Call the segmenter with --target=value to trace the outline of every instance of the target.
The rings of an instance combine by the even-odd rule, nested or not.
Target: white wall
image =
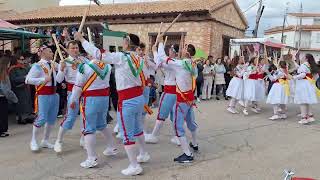
[[[290,45],[288,46],[293,46],[294,48],[295,44],[295,32],[293,31],[291,32],[284,32],[284,36],[286,36],[286,39],[285,44]],[[280,32],[281,33],[277,33],[269,35],[265,35],[265,37],[269,38],[273,38],[279,41],[280,43],[281,41],[282,33]]]
[[[311,35],[311,48],[319,48],[320,50],[320,31],[313,31]]]

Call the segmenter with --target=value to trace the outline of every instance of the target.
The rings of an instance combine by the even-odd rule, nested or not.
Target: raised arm
[[[56,80],[59,84],[60,83],[65,79],[65,74],[67,74],[67,68],[65,68],[65,65],[59,64],[58,68],[58,72],[56,76]]]
[[[30,70],[27,76],[26,77],[25,84],[29,84],[38,86],[38,85],[46,83],[46,79],[45,77],[41,77],[41,73],[42,69],[41,69],[40,65],[36,64],[34,64]]]
[[[86,72],[86,67],[83,68],[85,68],[83,73],[80,73],[78,70],[77,74],[75,84],[72,90],[71,102],[77,102],[79,99],[81,95],[83,87],[87,81],[89,76],[87,76],[88,72]],[[84,66],[86,66],[85,64]]]

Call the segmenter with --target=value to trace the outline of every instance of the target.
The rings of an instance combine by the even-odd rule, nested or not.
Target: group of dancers
[[[287,104],[292,103],[296,104],[300,106],[301,116],[300,124],[308,124],[314,122],[315,120],[310,106],[317,103],[320,96],[320,91],[316,86],[315,81],[319,76],[318,67],[313,56],[311,54],[307,54],[300,60],[299,64],[294,62],[295,67],[291,67],[289,72],[288,68],[289,64],[284,59],[274,63],[275,68],[270,68],[265,59],[260,59],[256,57],[251,58],[249,62],[245,64],[244,57],[241,57],[235,61],[234,76],[230,83],[226,93],[231,99],[227,110],[234,114],[240,113],[235,109],[238,102],[243,106],[243,115],[249,115],[248,108],[249,108],[256,113],[260,113],[261,109],[258,104],[266,99],[266,103],[273,105],[273,115],[269,118],[270,120],[287,119]],[[272,86],[266,98],[266,79],[269,79]]]
[[[174,136],[173,141],[180,144],[183,154],[174,159],[175,162],[184,163],[193,161],[193,154],[191,150],[198,151],[197,132],[198,127],[195,122],[194,107],[195,69],[192,59],[196,52],[195,47],[190,44],[180,47],[176,44],[171,45],[168,57],[164,51],[163,34],[158,34],[156,43],[152,48],[154,58],[153,62],[143,55],[146,47],[142,45],[138,36],[133,34],[127,34],[123,39],[123,52],[102,52],[83,37],[81,33],[74,33],[74,40],[68,42],[66,49],[69,57],[57,63],[53,60],[54,53],[49,47],[42,45],[38,53],[41,60],[33,65],[24,82],[36,86],[35,109],[38,115],[33,125],[30,149],[35,152],[43,148],[51,148],[58,153],[63,153],[63,138],[68,130],[72,130],[80,109],[82,122],[82,135],[80,143],[87,152],[87,159],[79,164],[84,168],[91,168],[98,165],[97,154],[95,149],[96,143],[96,131],[100,131],[104,136],[106,149],[102,152],[106,156],[112,156],[118,154],[111,128],[105,123],[109,104],[109,82],[112,63],[115,70],[116,87],[118,95],[117,122],[130,165],[120,173],[128,176],[141,174],[143,170],[140,164],[150,161],[150,154],[146,151],[145,143],[158,143],[160,130],[165,120],[170,116]],[[156,122],[152,134],[147,134],[144,122],[145,115],[151,112],[147,105],[149,98],[149,89],[148,85],[149,75],[148,70],[160,68],[165,74],[165,82],[164,91],[160,99],[160,104]],[[56,140],[54,144],[49,143],[50,134],[55,125],[59,104],[59,98],[56,92],[56,84],[64,80],[67,82],[68,96],[67,111],[64,119],[61,123]],[[185,121],[192,136],[190,144],[186,138],[184,125]],[[39,144],[37,139],[40,129],[44,125],[44,136]],[[80,55],[78,41],[82,46],[89,56],[84,57]],[[177,55],[181,53],[181,58]]]

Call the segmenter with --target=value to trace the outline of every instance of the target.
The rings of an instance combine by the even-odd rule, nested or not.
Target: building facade
[[[238,5],[235,0],[191,0],[187,1],[162,1],[139,3],[125,4],[111,4],[99,6],[92,5],[85,26],[89,26],[91,30],[98,39],[95,43],[101,44],[103,39],[97,37],[102,35],[103,30],[101,23],[107,22],[111,30],[127,32],[137,34],[141,39],[150,48],[154,42],[161,22],[164,22],[163,29],[165,29],[178,14],[182,12],[182,16],[166,35],[168,36],[168,44],[178,43],[182,40],[184,44],[191,43],[208,54],[212,54],[216,57],[221,57],[229,54],[229,40],[232,38],[240,38],[244,37],[247,26],[247,22]],[[82,17],[83,13],[87,6],[65,6],[56,8],[46,8],[28,12],[21,13],[15,16],[9,16],[4,19],[14,24],[27,28],[41,27],[39,28],[58,27],[78,27]]]
[[[269,29],[265,31],[265,37],[277,39],[277,40],[281,41],[282,37],[282,31],[283,33],[283,43],[296,48],[300,49],[301,55],[308,53],[312,53],[318,62],[320,58],[320,14],[314,13],[290,13],[288,21],[289,25],[285,27],[280,26]],[[300,27],[300,17],[302,22]]]

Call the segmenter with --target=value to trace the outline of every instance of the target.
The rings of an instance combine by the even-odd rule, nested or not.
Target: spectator
[[[224,60],[226,71],[226,73],[224,75],[226,83],[226,85],[225,89],[227,89],[231,80],[233,75],[232,74],[232,69],[233,71],[231,59],[227,56],[226,57],[225,55]],[[230,98],[226,97],[226,101],[227,100]],[[239,57],[238,56],[234,58],[238,58],[239,61]]]
[[[209,62],[210,60],[210,64],[213,68],[215,64],[215,61],[212,55],[209,55],[208,58]],[[211,91],[211,98],[213,95],[214,89],[215,83],[214,85],[215,81],[214,83],[214,77],[213,79]]]
[[[211,90],[213,81],[214,71],[214,67],[210,65],[210,60],[206,60],[204,65],[203,68],[203,74],[204,82],[202,90],[202,99],[204,100],[209,99],[207,100],[211,99]]]
[[[226,96],[225,91],[226,93],[225,81],[224,74],[226,73],[226,69],[223,63],[222,62],[221,58],[218,58],[215,65],[214,66],[215,76],[216,92],[216,100],[220,100],[219,95],[221,90],[223,90],[224,97],[227,99]]]
[[[197,101],[200,102],[200,97],[203,84],[204,80],[203,75],[203,60],[201,59],[197,61],[197,65],[198,75],[196,79],[197,96]]]
[[[15,93],[19,101],[15,106],[16,115],[16,119],[19,125],[20,124],[33,123],[34,118],[32,116],[32,103],[30,90],[29,86],[25,84],[25,78],[28,73],[29,70],[25,65],[24,59],[25,60],[24,56],[15,56],[11,58],[11,65],[8,71],[13,92]]]
[[[8,101],[15,103],[18,103],[18,99],[11,89],[11,87],[8,72],[7,74],[7,69],[11,58],[3,56],[5,57],[0,57],[0,115],[1,113],[0,120],[0,137],[5,137],[9,136],[8,131]]]

